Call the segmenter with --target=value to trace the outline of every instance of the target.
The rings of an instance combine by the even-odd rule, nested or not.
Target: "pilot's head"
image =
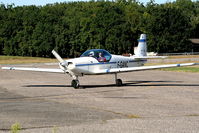
[[[95,56],[94,55],[94,52],[92,50],[88,55],[91,57]]]
[[[99,53],[99,57],[102,57],[103,56],[101,52]]]

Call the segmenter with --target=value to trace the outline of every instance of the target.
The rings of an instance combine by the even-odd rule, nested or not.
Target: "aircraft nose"
[[[68,67],[67,66],[74,64],[72,63],[74,62],[69,62],[65,61],[63,62],[61,62],[60,65]]]
[[[75,68],[75,64],[74,66],[73,62],[68,62],[68,64],[67,68],[70,69],[70,70]]]
[[[68,66],[68,62],[66,61],[62,62],[59,64],[62,66],[66,66],[67,67]]]

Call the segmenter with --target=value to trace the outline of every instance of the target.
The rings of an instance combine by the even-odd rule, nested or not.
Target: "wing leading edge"
[[[2,69],[11,70],[15,70],[30,71],[45,72],[59,73],[63,73],[65,72],[61,69],[57,69],[43,68],[33,68],[19,67],[2,67]]]
[[[180,64],[172,64],[162,65],[148,66],[135,67],[125,68],[115,68],[103,70],[104,73],[114,73],[125,72],[136,71],[149,70],[163,68],[179,67],[186,66],[199,65],[199,63],[184,63]]]

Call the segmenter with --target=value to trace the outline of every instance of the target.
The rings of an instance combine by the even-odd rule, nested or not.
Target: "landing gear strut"
[[[76,89],[78,89],[80,85],[79,82],[79,80],[72,80],[71,85],[73,87]]]
[[[117,86],[122,86],[123,84],[121,79],[117,79],[117,73],[115,73],[115,81]]]

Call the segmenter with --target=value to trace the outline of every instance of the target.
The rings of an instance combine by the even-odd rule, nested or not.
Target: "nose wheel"
[[[76,89],[78,89],[80,85],[79,82],[79,80],[72,80],[71,85],[73,87]]]

